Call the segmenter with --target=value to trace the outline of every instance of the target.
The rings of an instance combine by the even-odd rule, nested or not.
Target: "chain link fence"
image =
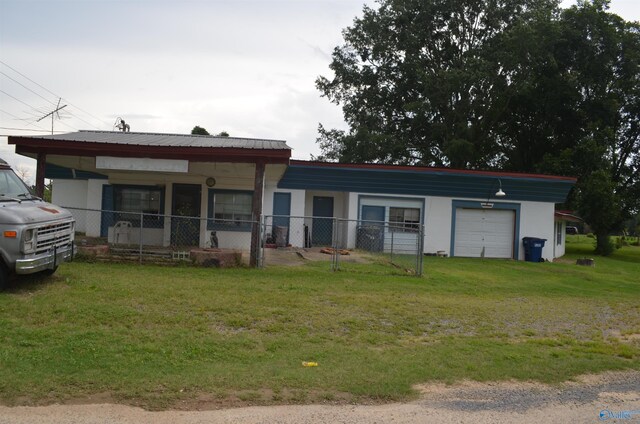
[[[259,231],[259,222],[239,220],[229,220],[173,215],[64,207],[73,214],[76,220],[76,241],[79,256],[97,259],[114,259],[136,261],[169,262],[188,261],[207,266],[229,267],[249,264],[251,255],[251,231]]]
[[[286,258],[308,260],[328,260],[332,270],[362,270],[364,265],[388,265],[394,267],[400,273],[422,276],[423,263],[424,227],[416,224],[409,226],[393,225],[387,222],[351,220],[328,217],[303,217],[270,215],[263,218],[262,231],[263,247],[260,264],[264,266],[286,263]]]
[[[257,266],[290,265],[308,261],[326,261],[332,270],[363,271],[369,266],[381,265],[393,268],[400,274],[422,275],[424,231],[421,225],[399,226],[385,222],[350,220],[326,217],[282,216],[264,216],[262,222],[218,219],[173,215],[66,207],[76,218],[76,241],[79,256],[95,259],[147,262],[172,262],[187,261],[206,266],[226,267],[250,265],[253,250]],[[252,232],[258,232],[259,240],[252,249]]]

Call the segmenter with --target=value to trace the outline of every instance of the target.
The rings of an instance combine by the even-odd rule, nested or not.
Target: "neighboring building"
[[[563,202],[575,182],[573,178],[540,175],[365,164],[341,164],[290,160],[291,149],[282,141],[205,136],[86,131],[75,133],[33,137],[11,136],[8,143],[17,145],[15,152],[38,159],[37,185],[43,186],[45,177],[53,180],[53,202],[63,206],[94,210],[129,211],[208,218],[191,235],[193,245],[206,246],[214,229],[221,247],[253,249],[258,241],[258,232],[245,222],[258,220],[263,214],[308,218],[297,220],[284,220],[292,244],[326,245],[331,243],[333,229],[325,226],[327,219],[332,217],[353,220],[354,224],[340,228],[343,247],[352,249],[357,243],[357,221],[383,221],[390,224],[385,231],[397,238],[416,239],[418,226],[425,225],[424,252],[443,251],[452,256],[524,259],[522,238],[527,236],[548,239],[541,256],[550,260],[564,254],[563,222],[555,214],[555,204]],[[95,236],[112,237],[117,217],[108,214],[88,212],[78,218],[77,230]],[[166,219],[145,227],[144,242],[168,246],[175,235],[175,226]]]

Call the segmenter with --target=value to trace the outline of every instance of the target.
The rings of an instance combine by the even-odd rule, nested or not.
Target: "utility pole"
[[[58,119],[60,119],[59,111],[66,107],[67,105],[60,106],[61,98],[59,98],[58,104],[54,110],[48,113],[37,120],[36,122],[39,122],[49,116],[51,116],[51,133],[53,136],[54,132],[54,114],[58,115]]]

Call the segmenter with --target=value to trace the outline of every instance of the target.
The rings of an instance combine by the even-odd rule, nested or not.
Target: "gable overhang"
[[[16,153],[33,158],[37,158],[39,154],[67,156],[82,156],[87,157],[106,156],[132,158],[173,159],[178,159],[202,162],[259,163],[272,164],[288,164],[291,154],[290,149],[246,149],[234,147],[225,148],[221,147],[164,146],[148,146],[106,143],[87,143],[74,141],[43,139],[18,136],[8,136],[8,143],[16,145]]]
[[[565,201],[569,192],[576,182],[576,178],[531,174],[504,173],[491,171],[478,171],[432,168],[367,164],[341,164],[292,161],[278,185],[281,189],[293,189],[369,193],[396,194],[419,196],[432,196],[469,199],[495,199],[494,195],[500,186],[507,196],[499,200],[510,200],[561,203]]]

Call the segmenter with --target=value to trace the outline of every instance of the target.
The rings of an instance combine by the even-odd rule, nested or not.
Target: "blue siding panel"
[[[382,169],[354,169],[311,166],[290,165],[278,184],[278,188],[370,193],[397,194],[420,196],[433,196],[463,198],[493,198],[499,187],[499,178],[508,200],[532,201],[562,203],[575,183],[571,181],[557,179],[506,176],[502,177],[484,175],[462,174],[454,174],[447,172],[417,172]]]
[[[47,163],[45,169],[45,178],[50,179],[78,179],[82,180],[93,179],[109,179],[106,175],[91,172],[87,171],[77,170],[70,168],[60,166],[49,163]]]

